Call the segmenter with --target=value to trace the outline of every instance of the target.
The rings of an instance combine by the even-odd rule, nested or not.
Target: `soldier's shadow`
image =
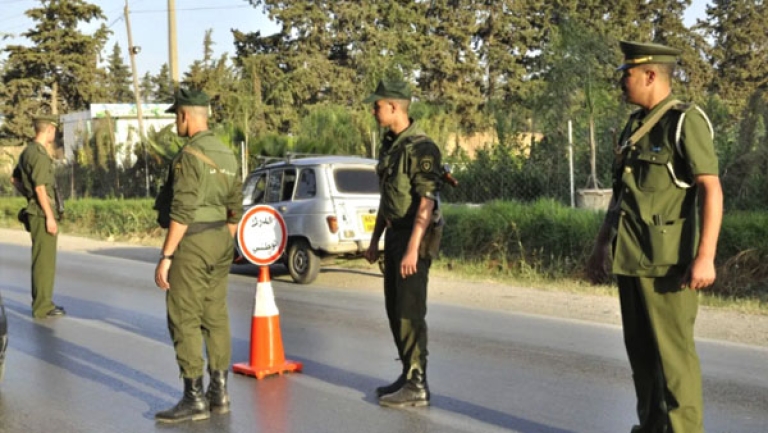
[[[5,306],[12,334],[8,344],[10,348],[49,364],[66,370],[70,373],[90,382],[96,382],[116,392],[122,393],[145,402],[149,409],[142,415],[147,419],[153,419],[156,411],[172,405],[179,396],[179,390],[129,365],[103,355],[90,348],[67,340],[55,335],[56,320],[67,320],[67,318],[36,321],[29,316],[29,306],[4,297]],[[138,384],[157,391],[161,394],[171,397],[166,399],[145,391],[134,385]],[[164,343],[170,344],[166,335]]]

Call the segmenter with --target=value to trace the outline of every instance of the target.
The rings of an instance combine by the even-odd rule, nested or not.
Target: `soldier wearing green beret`
[[[18,191],[28,199],[26,213],[28,222],[27,226],[32,239],[31,276],[32,316],[37,319],[62,316],[66,313],[63,308],[54,304],[52,299],[53,295],[57,253],[58,225],[56,220],[60,217],[56,201],[53,150],[60,119],[55,115],[41,115],[34,118],[35,139],[29,143],[21,154],[12,176],[12,182]]]
[[[426,378],[427,356],[427,334],[426,311],[428,273],[435,251],[427,251],[426,245],[436,245],[424,239],[435,239],[439,224],[438,195],[442,185],[440,169],[441,153],[437,146],[407,115],[412,95],[406,83],[399,81],[381,81],[375,92],[363,101],[373,104],[373,114],[379,126],[389,130],[383,137],[377,169],[380,180],[381,197],[374,232],[365,256],[371,263],[377,259],[379,240],[386,228],[384,261],[385,265],[384,285],[386,310],[391,330],[402,366],[401,374],[394,383],[376,389],[380,405],[390,407],[423,406],[429,405],[430,395]]]
[[[698,290],[711,285],[715,279],[715,253],[722,217],[722,192],[718,175],[718,164],[713,144],[713,129],[704,112],[697,106],[680,102],[671,95],[671,82],[679,50],[661,45],[621,42],[625,58],[622,70],[621,87],[626,101],[641,108],[630,116],[617,146],[611,205],[597,238],[595,248],[586,267],[593,282],[606,278],[606,260],[612,251],[612,273],[617,275],[626,350],[630,361],[638,400],[637,409],[640,424],[631,429],[633,433],[703,433],[703,405],[701,371],[694,341],[694,324],[698,307]]]
[[[230,402],[227,390],[227,377],[231,356],[231,340],[228,310],[226,302],[228,277],[234,245],[233,239],[237,224],[242,214],[242,184],[235,155],[208,130],[208,109],[210,98],[203,92],[192,90],[180,90],[176,95],[174,104],[166,111],[176,113],[176,126],[179,136],[190,139],[172,161],[166,182],[154,205],[158,211],[158,221],[168,229],[154,277],[158,287],[166,291],[168,325],[184,385],[184,395],[177,405],[155,415],[156,421],[167,423],[208,419],[211,413],[229,413]],[[206,351],[210,381],[207,392],[202,391],[205,362],[203,356],[203,343]]]

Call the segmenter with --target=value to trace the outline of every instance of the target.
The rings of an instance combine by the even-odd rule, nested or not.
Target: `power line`
[[[212,10],[222,10],[233,9],[254,8],[249,5],[231,5],[229,6],[203,7],[191,8],[177,8],[176,11],[189,11]],[[166,13],[168,9],[158,9],[154,10],[136,10],[130,12],[132,13],[157,13],[161,12]]]

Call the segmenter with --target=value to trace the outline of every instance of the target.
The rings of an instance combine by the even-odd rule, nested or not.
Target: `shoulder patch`
[[[420,158],[418,162],[420,170],[423,172],[431,172],[433,169],[434,164],[434,160],[433,156],[429,155],[425,155]]]

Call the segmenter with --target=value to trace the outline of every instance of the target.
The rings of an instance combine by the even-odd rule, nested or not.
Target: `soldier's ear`
[[[645,71],[646,73],[646,80],[647,84],[651,84],[658,78],[658,74],[656,70],[653,68],[649,68]]]

